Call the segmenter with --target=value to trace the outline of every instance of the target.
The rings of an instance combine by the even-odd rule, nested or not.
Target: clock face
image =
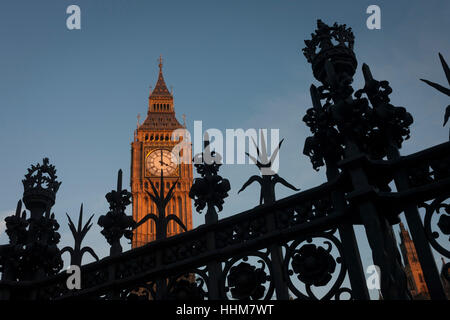
[[[160,176],[162,171],[164,176],[172,176],[176,175],[177,167],[177,159],[175,154],[168,150],[164,149],[159,149],[153,151],[147,155],[145,162],[146,169],[151,175],[156,176]]]

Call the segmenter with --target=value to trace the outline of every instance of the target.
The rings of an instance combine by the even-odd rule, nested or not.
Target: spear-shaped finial
[[[119,193],[122,189],[122,169],[119,169],[118,173],[117,186],[117,190]]]
[[[443,86],[425,79],[419,79],[422,81],[426,83],[437,90],[447,95],[448,96],[450,96],[450,88],[446,88]],[[449,84],[450,84],[450,69],[440,52],[439,54],[439,58],[441,62],[445,75]],[[448,121],[450,117],[450,105],[446,107],[446,110],[444,116],[444,121],[443,126],[445,126]]]
[[[279,176],[271,168],[278,153],[284,139],[280,140],[278,147],[273,152],[269,160],[267,152],[265,138],[261,129],[261,151],[257,146],[255,141],[253,139],[257,152],[257,159],[248,153],[245,154],[256,164],[263,177],[255,175],[251,176],[238,192],[239,193],[246,189],[251,184],[254,182],[258,182],[261,186],[260,199],[260,204],[267,204],[275,201],[275,185],[279,183],[293,190],[297,191],[301,190],[295,187]]]
[[[91,221],[94,215],[93,213],[83,227],[83,202],[80,208],[80,210],[77,229],[75,226],[69,215],[66,213],[69,223],[68,222],[69,227],[74,239],[74,247],[72,248],[68,246],[64,247],[61,251],[61,255],[66,251],[70,253],[71,259],[71,265],[76,265],[80,266],[81,264],[84,253],[89,253],[92,257],[98,261],[99,259],[94,250],[90,247],[82,247],[81,244],[85,236],[92,226]]]

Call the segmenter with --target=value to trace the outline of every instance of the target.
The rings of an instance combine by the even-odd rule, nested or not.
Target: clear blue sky
[[[323,170],[314,172],[308,158],[302,155],[303,141],[310,133],[301,119],[311,104],[308,92],[313,79],[310,67],[301,53],[303,42],[314,31],[318,17],[328,23],[345,23],[353,28],[356,38],[355,50],[360,64],[355,80],[355,89],[361,88],[361,63],[368,62],[376,79],[389,80],[393,88],[392,103],[406,107],[416,119],[412,127],[412,139],[406,143],[402,152],[406,154],[448,140],[448,129],[442,127],[444,106],[448,105],[447,98],[419,81],[421,77],[445,84],[445,78],[437,56],[439,51],[450,61],[448,36],[450,7],[449,1],[297,1],[293,0],[247,1],[92,1],[35,1],[5,0],[0,3],[0,140],[1,159],[0,174],[0,214],[2,218],[13,211],[23,191],[21,180],[30,164],[41,161],[45,155],[56,165],[62,183],[54,210],[61,224],[62,246],[72,242],[66,223],[65,212],[76,217],[82,201],[88,213],[95,213],[95,221],[108,210],[104,195],[115,185],[117,169],[123,168],[125,182],[129,179],[130,147],[138,113],[146,114],[149,89],[157,80],[157,57],[163,54],[165,81],[174,87],[175,108],[179,120],[184,112],[187,116],[187,126],[192,129],[193,120],[202,120],[204,128],[279,128],[281,137],[286,139],[280,154],[280,175],[304,190],[325,181]],[[257,204],[259,198],[256,184],[238,196],[237,191],[251,174],[258,173],[253,165],[223,166],[222,175],[230,180],[232,188],[221,216],[229,216]],[[82,15],[81,30],[69,31],[66,27],[66,8],[71,4],[80,5]],[[371,3],[381,6],[381,30],[367,30],[365,22],[367,18],[366,9]],[[85,241],[103,256],[109,249],[96,224]],[[291,191],[278,187],[277,197],[289,195]],[[370,262],[367,246],[363,246],[365,264]],[[205,218],[194,213],[195,227]],[[7,241],[6,235],[1,233],[0,244]]]

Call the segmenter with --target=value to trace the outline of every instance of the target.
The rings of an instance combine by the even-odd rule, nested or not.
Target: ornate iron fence
[[[15,215],[5,218],[10,244],[0,246],[0,263],[2,274],[0,297],[4,299],[112,299],[197,300],[236,299],[240,300],[295,299],[370,299],[353,226],[364,226],[374,262],[380,268],[381,292],[384,299],[411,299],[392,227],[400,221],[400,215],[404,214],[410,230],[431,299],[446,299],[441,280],[430,246],[445,257],[450,258],[448,243],[450,212],[450,141],[407,156],[401,156],[399,152],[403,141],[409,138],[409,127],[414,120],[405,108],[390,105],[389,95],[392,91],[388,82],[374,80],[368,65],[362,64],[365,87],[355,92],[351,85],[358,64],[353,50],[354,38],[351,29],[337,23],[330,27],[319,20],[315,32],[303,51],[320,86],[311,86],[312,108],[308,109],[304,119],[313,135],[305,140],[304,154],[310,157],[315,170],[325,165],[328,182],[316,187],[276,201],[274,187],[277,182],[297,191],[294,186],[271,171],[273,155],[269,160],[265,148],[258,149],[258,159],[251,157],[261,171],[262,176],[252,176],[240,191],[253,182],[261,184],[261,200],[259,206],[224,219],[217,219],[231,184],[219,175],[220,156],[211,151],[206,138],[203,154],[195,156],[195,166],[200,177],[195,179],[190,192],[199,213],[206,209],[205,223],[193,230],[167,238],[167,222],[177,217],[166,216],[165,205],[171,196],[171,189],[165,194],[163,180],[159,191],[153,187],[152,200],[157,204],[159,216],[149,215],[137,223],[124,212],[130,201],[131,194],[122,188],[122,174],[119,170],[117,189],[106,195],[111,210],[97,221],[111,248],[109,257],[81,266],[81,290],[70,290],[67,285],[68,274],[60,271],[62,267],[61,252],[70,251],[72,264],[80,265],[83,253],[88,252],[97,257],[91,248],[80,245],[89,228],[92,217],[82,227],[82,209],[77,229],[69,218],[69,225],[76,241],[74,248],[58,249],[58,223],[51,211],[59,185],[54,167],[45,158],[42,165],[32,166],[25,178],[23,201],[30,214],[23,212],[19,201]],[[123,236],[131,240],[133,230],[148,219],[153,219],[158,227],[157,240],[123,253],[119,242]],[[448,89],[428,81],[432,85],[448,95]],[[447,78],[450,73],[442,55],[441,59]],[[424,222],[419,211],[424,208]]]

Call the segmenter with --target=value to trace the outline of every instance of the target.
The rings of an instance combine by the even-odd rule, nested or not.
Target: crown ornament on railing
[[[315,78],[325,85],[331,85],[328,81],[325,67],[326,61],[330,61],[336,70],[340,73],[347,73],[351,78],[354,74],[357,66],[357,61],[353,51],[354,45],[354,35],[351,28],[347,28],[345,24],[339,25],[336,23],[330,27],[319,19],[317,22],[317,28],[311,36],[311,40],[304,40],[306,46],[302,51],[308,62],[312,64],[312,68]]]
[[[122,189],[122,170],[118,170],[117,189],[110,192],[105,196],[110,206],[110,210],[106,214],[99,217],[98,221],[98,225],[104,229],[101,232],[111,246],[110,255],[120,254],[122,251],[122,247],[120,243],[120,240],[123,236],[131,241],[133,235],[132,230],[135,225],[135,222],[131,216],[126,215],[125,210],[128,205],[131,204],[131,198],[132,194],[125,189]]]
[[[314,135],[306,139],[303,153],[310,157],[313,167],[317,170],[326,163],[337,163],[344,158],[345,153],[364,153],[374,159],[381,159],[386,156],[391,147],[400,149],[404,140],[408,139],[410,132],[409,127],[413,122],[413,118],[404,107],[393,106],[390,102],[389,94],[393,93],[388,81],[379,81],[374,79],[368,65],[363,64],[362,70],[365,81],[365,87],[352,95],[355,89],[351,86],[357,63],[353,50],[354,38],[350,28],[335,23],[332,28],[319,21],[316,33],[312,35],[312,40],[305,41],[306,47],[303,51],[306,58],[312,64],[314,75],[323,84],[318,87],[311,85],[310,91],[313,107],[308,109],[303,119]],[[321,50],[316,53],[317,46]]]
[[[204,149],[203,153],[195,155],[194,159],[194,165],[201,178],[195,178],[189,193],[190,198],[194,199],[194,203],[197,212],[201,213],[203,209],[207,206],[207,212],[205,216],[205,220],[206,224],[214,223],[218,221],[216,206],[220,213],[223,208],[224,199],[227,197],[230,190],[230,185],[229,180],[221,177],[218,173],[221,163],[221,155],[211,150],[208,134],[205,134],[204,141]]]
[[[49,159],[44,157],[42,164],[31,165],[25,177],[22,181],[24,188],[23,201],[27,209],[31,210],[31,207],[38,205],[43,207],[42,212],[54,205],[56,194],[61,184],[57,179],[56,170],[54,165],[49,164]]]

